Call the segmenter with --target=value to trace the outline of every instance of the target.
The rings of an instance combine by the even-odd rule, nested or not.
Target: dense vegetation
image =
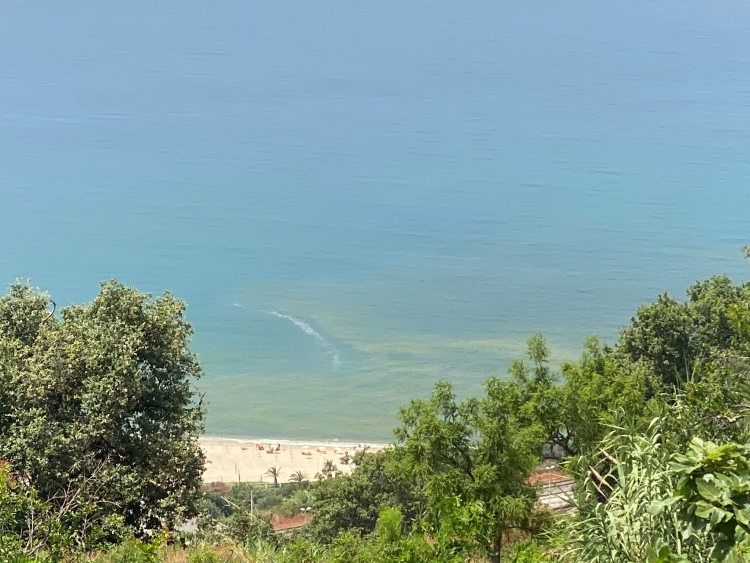
[[[0,302],[0,536],[0,561],[217,562],[335,563],[492,561],[598,563],[736,562],[750,560],[750,287],[719,276],[692,285],[684,302],[665,295],[639,309],[614,346],[587,338],[581,357],[551,370],[548,349],[540,333],[529,339],[527,358],[513,363],[506,378],[489,378],[481,396],[459,399],[448,382],[437,383],[431,397],[412,401],[402,409],[393,447],[377,453],[357,452],[352,474],[344,477],[332,466],[311,482],[300,473],[293,482],[274,486],[246,483],[200,487],[203,459],[197,444],[204,413],[193,381],[202,373],[188,346],[191,329],[183,318],[184,304],[167,294],[155,299],[115,282],[103,283],[101,293],[90,305],[70,307],[55,315],[49,296],[17,283]],[[540,505],[532,475],[544,458],[553,456],[575,481],[570,510],[554,513]],[[290,534],[275,534],[271,518],[309,512],[310,523]],[[195,518],[196,527],[178,529],[177,524]]]

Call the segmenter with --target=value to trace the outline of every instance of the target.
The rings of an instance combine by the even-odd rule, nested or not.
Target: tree
[[[558,376],[549,369],[549,350],[541,333],[536,333],[527,342],[527,356],[530,363],[520,360],[514,360],[507,369],[512,382],[507,387],[506,391],[517,395],[518,409],[515,415],[518,424],[527,427],[542,428],[548,442],[555,444],[555,438],[559,435],[565,436],[565,442],[569,441],[569,435],[565,433],[560,389],[558,387]],[[540,447],[539,455],[543,454]]]
[[[499,562],[504,535],[514,529],[528,529],[531,525],[533,507],[536,501],[535,491],[527,482],[538,462],[538,453],[544,440],[544,430],[538,425],[528,426],[522,425],[516,415],[523,401],[519,386],[491,378],[486,385],[486,396],[481,399],[471,398],[459,403],[449,383],[437,383],[430,400],[413,400],[408,407],[401,409],[399,416],[403,424],[395,431],[404,457],[403,467],[415,480],[424,482],[434,533],[448,541],[458,541],[467,549],[479,549],[488,554],[493,562]]]
[[[307,512],[313,509],[315,501],[313,492],[309,489],[303,489],[301,488],[296,490],[293,495],[285,499],[282,503],[281,508],[279,513],[291,516],[299,514],[302,511]]]
[[[645,416],[649,408],[647,398],[650,373],[642,367],[623,363],[608,347],[602,346],[594,336],[584,340],[584,350],[578,361],[564,361],[561,367],[562,382],[549,393],[553,398],[541,397],[547,400],[547,409],[540,409],[545,417],[540,420],[547,428],[546,432],[552,445],[559,448],[569,457],[592,451],[608,431],[608,424],[612,424],[612,412],[619,409],[633,416]],[[535,396],[532,401],[540,401]]]
[[[693,324],[687,305],[680,303],[665,293],[659,297],[654,304],[640,306],[630,325],[622,334],[617,346],[634,362],[643,361],[656,373],[659,382],[671,387],[677,386],[678,382],[687,380],[693,369],[693,361],[698,352],[692,332]]]
[[[292,473],[289,479],[289,483],[295,483],[300,486],[305,482],[308,481],[308,475],[299,469],[297,472]]]
[[[314,484],[312,489],[315,499],[315,511],[310,526],[312,534],[316,539],[328,543],[342,531],[349,529],[358,534],[368,534],[374,530],[381,508],[386,507],[397,508],[403,514],[406,527],[411,526],[418,517],[424,502],[419,485],[411,480],[399,467],[398,453],[392,450],[384,450],[376,453],[358,451],[354,456],[356,467],[352,473]]]
[[[618,343],[618,349],[634,362],[641,362],[653,369],[659,383],[667,388],[680,387],[695,376],[696,367],[716,352],[730,349],[738,336],[731,319],[730,311],[737,305],[746,304],[750,301],[750,288],[747,284],[735,285],[725,276],[715,276],[702,282],[697,282],[688,289],[688,301],[682,304],[666,294],[659,296],[656,302],[639,308],[630,325],[624,330]]]
[[[116,517],[135,534],[171,525],[198,512],[204,457],[196,440],[202,429],[204,410],[192,383],[203,374],[200,365],[188,348],[192,330],[184,317],[185,303],[167,293],[155,299],[115,280],[101,284],[100,294],[88,305],[72,305],[54,316],[48,308],[49,297],[26,284],[15,283],[0,301],[0,457],[8,460],[16,473],[27,476],[43,498],[58,499],[59,493],[96,474],[102,518]]]
[[[731,442],[750,442],[750,363],[746,358],[719,357],[716,363],[704,366],[698,381],[688,383],[684,391],[670,396],[670,404],[663,405],[663,416],[665,420],[665,432],[673,448],[687,448],[691,441],[695,437],[720,443]]]
[[[234,506],[235,510],[230,517],[224,521],[226,535],[238,543],[248,546],[261,542],[275,543],[277,540],[274,530],[268,518],[253,514],[239,506]]]
[[[542,455],[577,455],[594,448],[607,431],[605,426],[610,421],[612,409],[622,408],[630,414],[642,415],[646,410],[647,381],[650,373],[642,367],[625,362],[607,346],[602,346],[594,336],[584,340],[584,350],[579,360],[563,362],[560,375],[553,373],[549,367],[548,349],[541,334],[536,334],[528,341],[527,348],[528,362],[515,360],[508,369],[512,383],[520,397],[519,409],[515,415],[522,427],[541,427],[547,440]]]
[[[577,478],[577,516],[566,521],[566,542],[571,549],[564,561],[680,563],[716,561],[725,563],[745,561],[750,548],[750,448],[746,445],[750,436],[750,384],[748,358],[725,352],[716,356],[713,362],[700,365],[700,376],[685,384],[685,389],[660,398],[660,414],[647,425],[642,417],[631,417],[620,409],[611,420],[609,434],[584,455],[571,457],[566,468]]]
[[[265,474],[266,475],[272,478],[274,483],[274,486],[279,486],[278,480],[281,475],[281,468],[278,468],[274,466],[268,469]]]
[[[333,477],[337,472],[337,468],[333,461],[326,459],[323,466],[321,472],[325,477],[329,479]]]

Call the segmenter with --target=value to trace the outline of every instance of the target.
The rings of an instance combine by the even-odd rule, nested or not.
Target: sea
[[[639,306],[666,292],[682,299],[691,282],[724,272],[737,282],[750,278],[740,247],[750,242],[750,4],[744,1],[704,0],[429,1],[287,0],[0,1],[0,286],[22,278],[49,292],[58,305],[91,301],[103,280],[115,278],[156,295],[168,290],[188,302],[187,317],[196,331],[191,345],[206,371],[197,384],[207,403],[206,434],[223,437],[390,441],[400,407],[429,394],[435,381],[451,381],[460,397],[481,393],[486,378],[505,375],[510,360],[524,358],[525,341],[539,330],[547,338],[553,367],[579,356],[583,339],[591,333],[612,344]]]

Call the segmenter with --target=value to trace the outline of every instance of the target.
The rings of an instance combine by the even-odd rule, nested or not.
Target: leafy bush
[[[222,563],[222,561],[217,554],[212,551],[206,550],[200,550],[191,552],[188,558],[188,563]]]
[[[659,508],[678,502],[679,514],[685,526],[683,536],[701,531],[709,534],[715,543],[710,555],[713,560],[730,562],[746,560],[750,555],[750,446],[731,443],[720,445],[695,438],[686,454],[676,456],[672,467],[680,476],[675,496],[660,504]]]
[[[316,500],[314,492],[309,489],[299,489],[290,497],[284,500],[278,510],[281,515],[288,516],[292,516],[300,513],[302,509],[315,508],[316,506]]]
[[[92,561],[92,563],[160,563],[162,560],[162,549],[166,540],[166,535],[158,535],[150,541],[145,541],[135,538],[128,539],[113,547],[108,551],[97,555]]]
[[[275,542],[276,538],[274,530],[268,520],[258,516],[252,516],[246,511],[238,511],[224,521],[226,535],[233,540],[245,546],[250,545],[258,541]]]
[[[550,559],[545,554],[545,546],[533,539],[531,540],[521,541],[509,548],[506,552],[503,558],[503,563],[549,563]]]

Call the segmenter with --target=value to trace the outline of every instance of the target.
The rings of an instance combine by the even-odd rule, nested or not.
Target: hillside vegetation
[[[311,481],[302,473],[288,484],[202,484],[204,460],[197,442],[205,413],[195,384],[202,370],[188,346],[192,330],[183,317],[185,304],[168,294],[155,298],[112,280],[90,304],[55,311],[49,296],[23,283],[15,283],[0,303],[0,562],[94,561],[100,563],[172,562],[323,563],[428,562],[693,563],[750,561],[750,286],[718,276],[691,285],[683,302],[665,294],[638,309],[614,345],[587,338],[581,356],[552,371],[548,349],[541,333],[529,338],[526,358],[513,362],[506,377],[490,377],[481,396],[459,399],[449,382],[437,382],[431,397],[413,400],[401,409],[393,447],[376,453],[357,452],[351,475],[342,475],[333,464]],[[532,473],[550,456],[575,482],[570,508],[556,514],[540,504]],[[288,533],[277,533],[272,525],[280,518],[312,513],[309,523]]]

